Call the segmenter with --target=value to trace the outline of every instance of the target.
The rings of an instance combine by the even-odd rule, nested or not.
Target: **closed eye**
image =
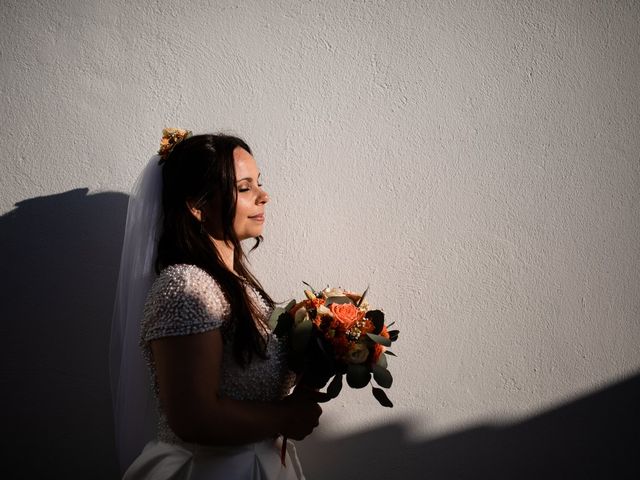
[[[244,182],[253,183],[254,179],[252,177],[248,176],[243,178],[237,179],[236,183]],[[256,183],[259,185],[257,186],[261,186],[261,182],[260,184],[261,178],[261,173],[259,173],[256,180],[258,181]]]
[[[243,185],[238,187],[238,191],[241,192],[247,192],[251,190],[251,185]],[[263,182],[261,183],[256,183],[257,187],[260,188],[262,187],[264,183]],[[253,181],[250,179],[247,181],[250,183]],[[242,179],[246,181],[248,180],[246,179]]]

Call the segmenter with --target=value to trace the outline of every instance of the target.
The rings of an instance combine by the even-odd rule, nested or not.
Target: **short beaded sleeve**
[[[201,269],[193,265],[180,264],[170,266],[163,270],[153,285],[150,292],[145,305],[142,327],[142,341],[146,342],[163,337],[201,333],[220,327],[229,314],[229,307],[219,286],[213,278]]]

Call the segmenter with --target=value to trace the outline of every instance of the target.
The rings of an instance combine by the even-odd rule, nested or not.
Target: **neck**
[[[210,237],[217,251],[220,258],[231,272],[236,273],[234,269],[234,249],[233,245],[223,240]]]

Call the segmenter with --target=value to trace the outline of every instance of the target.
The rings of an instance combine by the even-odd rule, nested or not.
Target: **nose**
[[[265,204],[270,201],[270,198],[268,194],[265,190],[261,189],[260,188],[260,193],[257,199],[257,203],[260,204]]]

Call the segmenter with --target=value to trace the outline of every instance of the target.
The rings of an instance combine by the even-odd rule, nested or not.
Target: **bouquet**
[[[391,387],[393,379],[388,369],[387,357],[396,355],[386,348],[398,339],[399,330],[388,330],[393,324],[385,325],[384,313],[380,310],[370,309],[365,297],[368,289],[361,294],[337,288],[326,288],[319,292],[305,282],[310,289],[304,291],[306,299],[299,302],[293,300],[285,307],[276,307],[270,318],[269,325],[275,335],[287,340],[289,368],[300,376],[299,384],[318,390],[324,387],[331,380],[326,391],[328,398],[335,398],[341,392],[344,376],[348,385],[353,388],[364,388],[371,383],[373,396],[382,406],[390,407],[394,406],[383,389],[372,386],[371,378],[381,387],[387,389]]]

